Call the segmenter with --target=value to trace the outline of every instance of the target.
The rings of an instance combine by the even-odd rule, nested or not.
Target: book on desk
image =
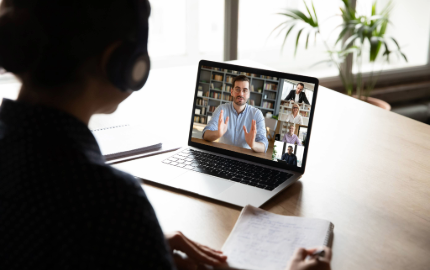
[[[106,163],[111,164],[152,155],[159,154],[179,149],[168,142],[163,144],[159,136],[149,133],[145,127],[141,126],[133,126],[126,124],[128,125],[119,125],[100,129],[92,130],[92,132],[98,143],[103,156],[105,157]]]

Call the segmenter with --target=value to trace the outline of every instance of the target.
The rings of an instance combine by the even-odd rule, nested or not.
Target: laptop
[[[173,152],[113,165],[115,167],[131,174],[138,178],[193,193],[227,203],[243,207],[249,204],[259,207],[298,180],[304,174],[319,82],[316,78],[224,63],[203,60],[199,63],[187,146]],[[279,160],[287,150],[286,145],[293,147],[293,152],[297,159],[297,166],[293,166]],[[252,120],[256,120],[255,129],[255,137],[252,150],[246,141],[243,124],[250,134],[253,124]],[[218,126],[221,112],[223,110],[223,121],[228,130],[219,138]],[[304,138],[299,137],[303,130],[307,132]],[[296,96],[296,88],[302,89]],[[226,118],[229,114],[229,120],[226,124]]]

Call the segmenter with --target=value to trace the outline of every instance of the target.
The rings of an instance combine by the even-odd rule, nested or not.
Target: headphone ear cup
[[[148,78],[150,69],[150,60],[149,56],[147,52],[139,54],[132,60],[132,64],[128,66],[129,70],[128,69],[126,73],[127,75],[127,84],[129,85],[129,89],[135,91],[136,91],[142,88],[146,82]]]
[[[124,42],[113,52],[107,64],[107,75],[110,81],[118,88],[122,91],[126,91],[131,90],[136,91],[141,89],[144,85],[149,75],[150,65],[150,60],[147,52],[136,52],[135,47],[136,45],[128,42]]]

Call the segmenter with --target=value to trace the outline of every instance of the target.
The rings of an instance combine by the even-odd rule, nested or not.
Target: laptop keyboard
[[[177,154],[162,161],[163,163],[206,174],[215,176],[243,184],[257,187],[258,188],[269,190],[273,190],[292,176],[292,174],[255,165],[199,151],[191,149],[185,149],[185,150]]]

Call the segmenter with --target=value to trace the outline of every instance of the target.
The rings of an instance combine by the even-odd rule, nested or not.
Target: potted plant
[[[350,0],[342,0],[344,6],[340,8],[343,23],[339,25],[340,29],[338,36],[334,44],[329,44],[321,34],[321,29],[317,14],[313,3],[311,3],[312,11],[304,0],[307,14],[295,9],[287,9],[285,12],[277,14],[287,17],[287,20],[276,27],[272,32],[279,29],[280,33],[286,30],[282,47],[284,46],[288,37],[294,28],[298,29],[295,39],[295,47],[294,56],[296,54],[300,38],[306,38],[305,49],[307,49],[310,37],[314,36],[322,39],[324,45],[329,58],[316,64],[325,62],[335,65],[339,72],[340,77],[346,93],[347,94],[372,103],[369,96],[375,86],[382,69],[376,70],[374,64],[376,60],[382,57],[384,62],[389,62],[391,54],[395,54],[407,61],[407,57],[401,50],[400,46],[395,38],[386,36],[386,29],[390,22],[389,17],[392,6],[391,1],[378,13],[376,7],[376,1],[373,2],[370,15],[360,14],[352,7]],[[372,64],[369,80],[364,81],[362,71],[363,58],[365,49],[369,55],[368,61]],[[345,69],[341,68],[348,56],[352,56],[352,60],[357,70],[357,74],[353,77],[351,69]],[[388,103],[383,102],[389,107]]]

